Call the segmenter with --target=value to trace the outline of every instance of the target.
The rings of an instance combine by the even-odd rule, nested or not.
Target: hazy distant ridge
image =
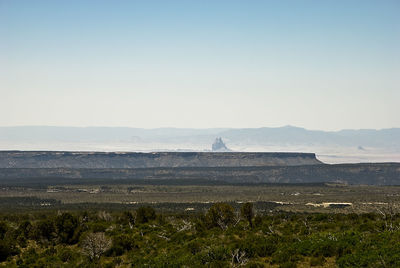
[[[251,145],[268,145],[272,144],[277,145],[285,144],[300,145],[327,145],[350,146],[365,146],[389,148],[400,148],[400,128],[396,128],[377,130],[369,129],[357,130],[325,131],[309,130],[302,128],[289,126],[274,128],[251,128],[235,129],[221,128],[199,129],[166,128],[148,129],[120,127],[57,127],[35,126],[25,126],[21,127],[0,127],[0,141],[5,142],[123,142],[148,143],[152,142],[167,143],[213,144],[212,143],[216,137],[221,137],[230,144]]]

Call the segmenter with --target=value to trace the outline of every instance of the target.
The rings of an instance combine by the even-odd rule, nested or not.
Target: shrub
[[[126,251],[130,251],[131,250],[137,246],[132,238],[127,235],[122,234],[113,238],[113,242],[112,245],[105,255],[110,256],[119,256],[123,255]]]
[[[325,258],[322,256],[318,256],[320,257],[311,257],[310,262],[310,266],[322,266],[325,262]]]
[[[155,210],[151,207],[147,207],[141,207],[136,210],[136,221],[139,223],[146,223],[148,222],[156,219],[156,214]]]
[[[19,251],[15,243],[13,243],[10,241],[4,240],[0,240],[0,262],[5,261],[8,257],[13,256],[19,253]]]
[[[8,227],[6,223],[2,221],[0,223],[0,240],[4,239],[4,237],[7,231],[8,231]]]
[[[55,221],[56,231],[59,239],[61,243],[72,244],[76,243],[78,241],[77,236],[78,223],[78,219],[69,213],[64,213],[56,217]]]
[[[296,268],[297,266],[296,262],[288,261],[286,262],[285,262],[279,265],[280,268]]]
[[[211,206],[206,215],[206,217],[209,223],[212,227],[220,227],[223,229],[225,229],[234,222],[234,218],[235,216],[233,207],[228,204],[224,203],[218,203]]]
[[[70,262],[74,257],[74,253],[70,250],[72,249],[67,248],[63,248],[58,252],[57,256],[58,254],[59,259],[63,262]]]
[[[262,225],[262,221],[263,221],[261,216],[260,215],[256,215],[254,218],[254,224],[257,228],[258,227]]]
[[[35,240],[39,241],[43,239],[50,240],[54,237],[55,231],[55,227],[52,221],[48,220],[42,220],[35,224],[32,229],[32,234]]]
[[[82,249],[85,255],[87,255],[92,261],[95,260],[99,259],[101,255],[107,251],[110,248],[111,244],[111,239],[107,238],[104,233],[91,233],[86,236],[82,243]]]
[[[119,221],[122,225],[126,225],[126,226],[130,225],[134,225],[135,221],[134,217],[132,213],[128,211],[124,211],[122,215],[119,219]]]
[[[249,222],[250,227],[252,227],[252,220],[254,216],[253,205],[252,203],[246,202],[248,203],[244,203],[241,208],[241,216]]]

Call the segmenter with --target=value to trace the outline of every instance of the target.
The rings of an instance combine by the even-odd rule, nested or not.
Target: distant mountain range
[[[291,145],[318,146],[333,146],[356,147],[361,150],[365,147],[400,149],[400,128],[395,128],[378,130],[370,129],[355,130],[325,131],[309,130],[302,128],[290,126],[271,128],[266,127],[262,128],[244,128],[238,129],[220,128],[202,129],[168,128],[145,129],[139,128],[117,127],[60,127],[38,126],[22,126],[18,127],[0,127],[0,140],[1,144],[10,143],[36,143],[51,142],[83,143],[88,142],[99,143],[115,142],[140,144],[145,143],[209,145],[210,148],[216,137],[221,137],[228,146],[268,146]]]

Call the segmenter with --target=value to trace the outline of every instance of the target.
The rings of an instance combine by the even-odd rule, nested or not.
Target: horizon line
[[[400,127],[376,128],[345,128],[333,130],[315,129],[308,128],[291,125],[287,125],[268,127],[269,126],[253,127],[174,127],[170,126],[156,127],[143,127],[121,126],[95,126],[97,125],[89,126],[77,126],[65,125],[67,126],[59,125],[12,125],[10,126],[0,126],[0,128],[15,128],[32,127],[55,128],[124,128],[131,129],[154,130],[160,129],[193,130],[204,130],[221,129],[229,130],[252,129],[264,129],[293,128],[301,129],[309,131],[335,132],[346,131],[356,131],[371,130],[378,131],[396,129],[400,129]]]

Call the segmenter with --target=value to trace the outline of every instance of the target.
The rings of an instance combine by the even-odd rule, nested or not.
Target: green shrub
[[[120,256],[124,254],[124,253],[133,249],[137,247],[135,243],[133,238],[127,235],[122,234],[115,237],[113,239],[112,245],[110,249],[106,252],[106,256]]]
[[[262,225],[262,221],[263,221],[261,216],[260,215],[256,215],[254,218],[254,224],[256,227],[260,227]]]
[[[252,220],[254,216],[253,204],[248,202],[246,203],[244,203],[241,208],[241,216],[249,222],[250,227],[253,227]]]
[[[325,258],[322,256],[318,256],[320,257],[311,257],[310,262],[310,266],[322,266],[325,262]]]
[[[280,268],[296,268],[297,266],[296,262],[288,261],[286,262],[285,262],[279,265]]]
[[[9,229],[7,224],[5,223],[7,222],[0,221],[0,240],[4,239],[4,237],[8,230]]]
[[[35,240],[39,241],[43,239],[50,240],[54,238],[55,234],[55,228],[54,223],[50,220],[46,219],[40,221],[35,224],[34,225],[32,229],[32,235]]]
[[[67,248],[61,248],[63,249],[59,250],[58,254],[57,254],[59,258],[62,262],[67,263],[72,262],[70,261],[74,259],[74,253],[71,249]]]
[[[61,243],[72,244],[74,244],[78,242],[77,235],[78,227],[79,225],[78,220],[76,217],[69,213],[64,213],[56,217],[55,222],[56,229],[57,235]]]
[[[218,203],[211,206],[206,215],[206,218],[208,222],[211,227],[218,227],[225,228],[232,224],[234,222],[234,218],[235,216],[233,207],[231,205],[224,203]]]
[[[19,254],[19,251],[16,245],[16,244],[11,241],[7,240],[0,240],[0,262],[4,261],[9,257]]]
[[[156,214],[155,210],[151,207],[141,207],[136,210],[136,221],[139,223],[146,223],[148,222],[156,219]]]

